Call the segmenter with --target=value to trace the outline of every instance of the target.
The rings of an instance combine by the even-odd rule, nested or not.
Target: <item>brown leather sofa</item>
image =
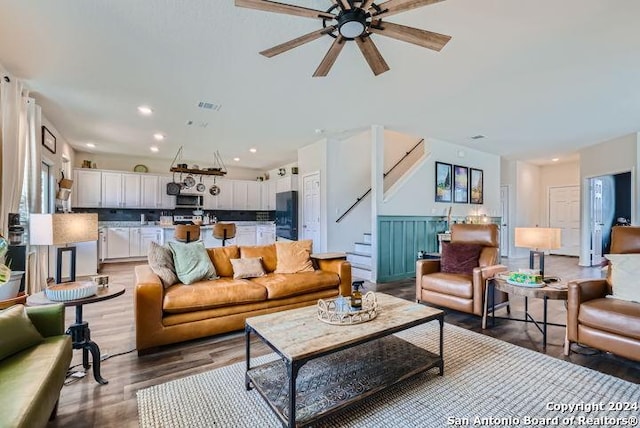
[[[499,264],[499,232],[497,224],[454,224],[451,228],[451,243],[463,243],[478,244],[482,246],[477,266],[471,275],[456,273],[441,272],[441,261],[437,259],[418,260],[416,267],[416,301],[424,302],[480,316],[483,314],[486,280],[499,272],[506,271],[507,267]],[[507,297],[500,292],[500,297],[496,296],[496,302],[503,302]]]
[[[277,258],[275,244],[263,246],[231,246],[207,249],[209,256],[215,267],[220,279],[201,281],[190,285],[176,284],[165,289],[160,280],[147,265],[140,265],[135,268],[136,282],[135,299],[136,346],[139,355],[151,352],[160,346],[243,329],[246,318],[278,311],[317,304],[317,299],[334,297],[340,294],[347,296],[351,294],[351,264],[343,259],[314,259],[314,271],[286,274],[276,274]],[[233,269],[229,260],[241,257],[261,257],[267,274],[261,277],[246,279],[233,279]]]
[[[568,286],[567,332],[564,351],[565,355],[570,355],[570,346],[572,342],[581,344],[640,362],[640,303],[605,297],[612,293],[611,286],[607,279],[572,280]],[[617,226],[612,228],[611,248],[610,253],[617,254],[640,253],[640,227],[623,227]],[[640,277],[637,284],[640,288]]]

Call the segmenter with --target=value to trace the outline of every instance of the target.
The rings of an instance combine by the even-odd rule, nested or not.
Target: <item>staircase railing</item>
[[[420,139],[416,145],[415,145],[407,152],[387,171],[383,175],[383,180],[397,167],[419,147],[424,141],[424,139]],[[367,196],[371,193],[372,189],[370,186],[369,189],[360,196],[356,200],[342,215],[340,215],[336,221],[337,224],[339,222],[350,212]]]

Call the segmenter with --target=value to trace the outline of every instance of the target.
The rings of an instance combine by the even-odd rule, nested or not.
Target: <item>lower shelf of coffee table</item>
[[[437,355],[401,339],[395,336],[387,336],[380,339],[309,361],[300,369],[296,382],[296,426],[302,426],[315,422],[349,406],[358,401],[419,373],[441,365],[442,359]],[[284,361],[278,360],[251,369],[247,374],[253,385],[284,422],[289,421],[288,410],[289,400],[288,377]]]

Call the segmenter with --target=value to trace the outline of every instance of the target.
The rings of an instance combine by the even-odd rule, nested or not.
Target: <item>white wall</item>
[[[584,266],[590,265],[590,244],[591,240],[590,233],[590,201],[589,178],[631,171],[632,189],[632,224],[637,225],[639,221],[638,215],[640,211],[638,207],[639,196],[638,192],[640,188],[637,170],[640,165],[640,133],[633,133],[597,144],[580,150],[580,180],[582,185],[581,204],[581,249],[579,265]]]
[[[485,215],[494,216],[500,215],[500,196],[501,164],[499,156],[483,152],[466,147],[434,139],[425,140],[425,151],[428,155],[426,160],[413,171],[412,175],[405,180],[403,186],[387,198],[380,208],[380,215],[414,215],[418,216],[431,215],[446,215],[451,206],[453,216]],[[482,169],[484,177],[484,205],[452,203],[435,203],[435,161]]]
[[[327,177],[328,173],[327,158],[327,146],[328,142],[325,138],[317,142],[298,149],[298,159],[299,177],[312,173],[320,172],[320,190],[321,194],[320,207],[321,216],[320,221],[321,237],[320,248],[314,248],[313,252],[326,252],[327,251],[327,201],[328,197],[327,186]],[[299,214],[299,222],[303,219]]]

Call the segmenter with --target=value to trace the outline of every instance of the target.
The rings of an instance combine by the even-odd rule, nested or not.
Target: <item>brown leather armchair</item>
[[[640,362],[640,303],[616,299],[606,298],[607,295],[612,293],[611,286],[607,279],[572,280],[568,285],[567,330],[564,351],[565,355],[570,355],[570,346],[572,342],[581,344]],[[611,248],[610,253],[619,254],[640,253],[640,227],[623,227],[617,226],[612,228]],[[636,284],[640,287],[640,278]]]
[[[418,260],[416,268],[416,300],[480,316],[483,314],[486,279],[493,277],[496,273],[508,270],[506,266],[498,264],[500,258],[499,249],[499,233],[497,224],[454,224],[451,228],[451,244],[460,243],[478,244],[482,246],[477,267],[473,268],[472,274],[466,274],[441,272],[441,261],[436,259],[428,260]],[[496,297],[496,302],[503,302],[507,297],[503,293]]]

